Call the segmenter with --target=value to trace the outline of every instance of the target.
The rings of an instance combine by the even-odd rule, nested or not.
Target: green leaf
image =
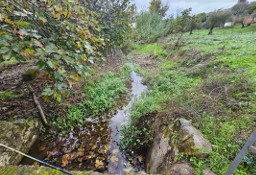
[[[7,47],[2,47],[0,50],[0,54],[4,54],[10,51],[11,50]]]

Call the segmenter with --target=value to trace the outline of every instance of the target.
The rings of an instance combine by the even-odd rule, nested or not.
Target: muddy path
[[[77,128],[75,130],[64,135],[59,135],[58,137],[48,138],[45,136],[41,136],[30,150],[29,155],[69,170],[92,170],[102,172],[106,172],[110,174],[123,174],[131,172],[137,172],[143,169],[144,159],[137,159],[139,158],[125,155],[121,150],[119,146],[120,131],[123,124],[126,124],[130,119],[128,113],[129,109],[134,101],[145,91],[148,90],[146,86],[142,84],[142,77],[133,71],[130,76],[132,82],[131,85],[131,97],[129,103],[121,109],[117,109],[116,115],[110,115],[102,116],[96,119],[88,119],[86,123],[83,127]],[[30,165],[36,163],[28,159],[24,158],[21,164]]]

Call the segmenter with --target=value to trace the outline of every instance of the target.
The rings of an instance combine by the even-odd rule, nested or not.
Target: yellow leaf
[[[96,160],[95,165],[96,168],[103,168],[104,166],[104,162],[103,162],[100,160]]]
[[[68,165],[68,161],[69,155],[66,154],[62,156],[62,161],[61,162],[62,164],[61,165],[62,167],[66,167]]]
[[[110,159],[111,162],[118,162],[118,158],[116,156],[112,156]]]
[[[0,14],[0,22],[3,22],[5,17],[4,14]]]
[[[116,154],[115,155],[120,151],[118,149],[114,149],[112,152],[112,154]]]

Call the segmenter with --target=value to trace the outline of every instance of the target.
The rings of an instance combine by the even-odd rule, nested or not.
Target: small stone
[[[172,165],[167,169],[165,174],[168,175],[193,175],[194,173],[194,169],[191,165],[190,163],[186,162],[178,162],[180,163],[176,163]]]

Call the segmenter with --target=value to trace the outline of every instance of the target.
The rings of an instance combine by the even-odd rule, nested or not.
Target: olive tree
[[[240,23],[242,26],[243,29],[245,26],[243,22],[244,21],[244,17],[249,14],[249,3],[246,1],[239,1],[237,4],[232,7],[232,13],[235,17],[235,23]]]
[[[208,35],[209,33],[209,35],[213,33],[213,29],[216,27],[223,25],[227,20],[228,19],[231,17],[232,13],[228,10],[220,10],[222,9],[209,13],[207,18],[206,23],[207,27],[210,29]]]
[[[168,12],[169,6],[166,4],[162,4],[164,3],[160,0],[151,0],[149,8],[149,12],[152,13],[156,13],[162,16],[163,17],[167,16],[166,15],[167,10]]]

